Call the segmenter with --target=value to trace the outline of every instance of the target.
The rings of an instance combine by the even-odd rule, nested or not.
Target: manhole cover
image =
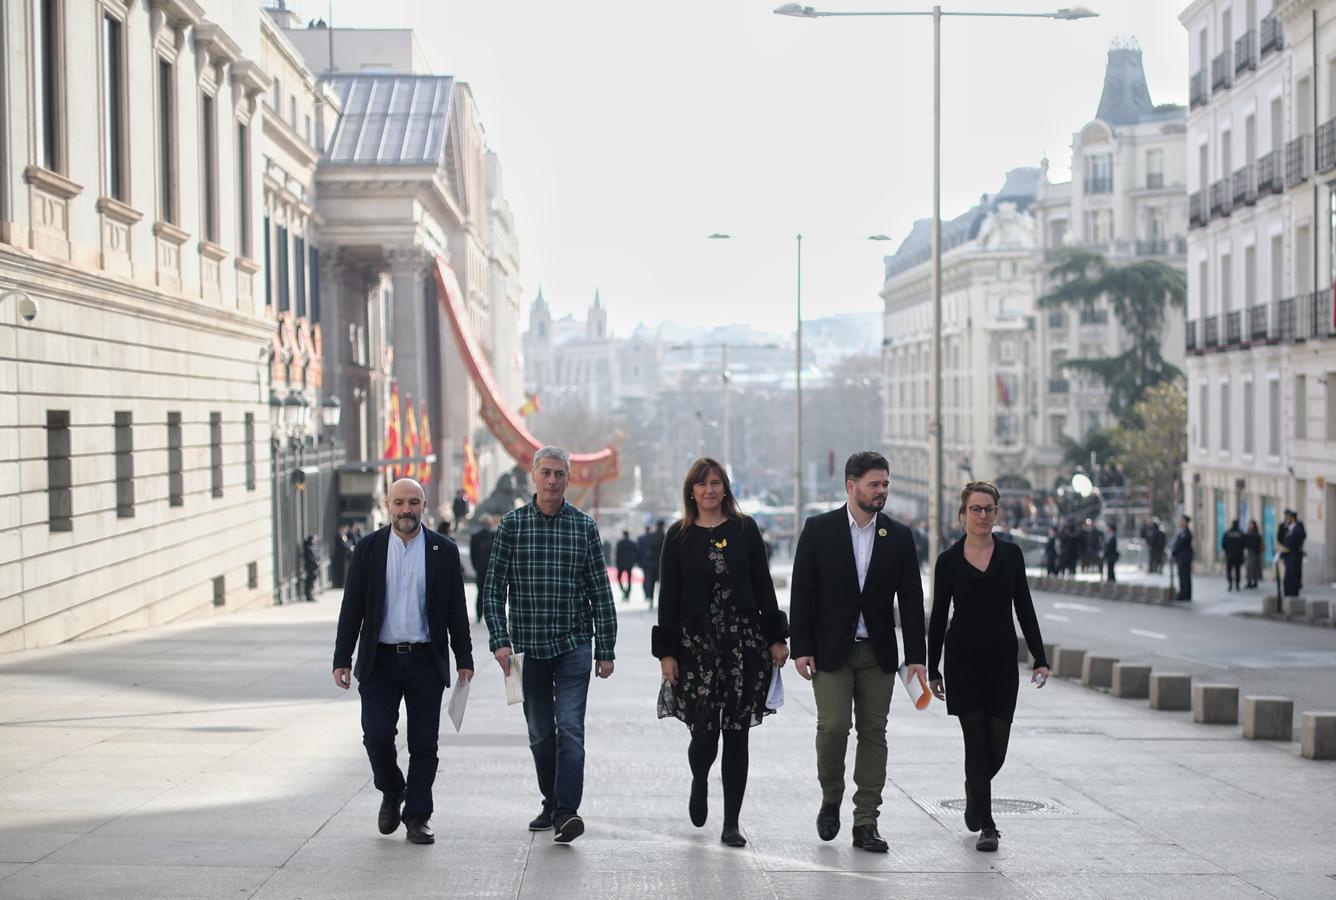
[[[1012,798],[999,798],[992,799],[992,809],[994,816],[1047,815],[1073,815],[1074,811],[1060,802],[1050,799]],[[916,798],[915,802],[931,814],[949,815],[963,813],[966,803],[964,798],[952,798],[939,800]]]

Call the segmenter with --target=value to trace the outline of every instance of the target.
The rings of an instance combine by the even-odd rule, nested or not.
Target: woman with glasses
[[[1017,544],[994,537],[993,530],[1000,494],[993,482],[969,482],[962,491],[958,516],[964,527],[964,537],[939,555],[935,565],[933,603],[928,632],[929,686],[936,697],[947,702],[948,713],[959,718],[965,746],[965,823],[970,832],[981,832],[975,849],[996,852],[1000,836],[991,811],[991,782],[1004,763],[1018,691],[1017,642],[1012,620],[1013,607],[1035,664],[1031,682],[1042,688],[1050,672],[1027,581],[1022,551]],[[938,664],[945,644],[945,684]]]

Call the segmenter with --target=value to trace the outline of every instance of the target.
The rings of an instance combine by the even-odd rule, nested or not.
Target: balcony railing
[[[1268,304],[1258,304],[1249,308],[1249,327],[1248,331],[1250,342],[1255,343],[1266,342],[1271,336],[1268,329]]]
[[[1211,184],[1211,196],[1210,209],[1212,218],[1230,215],[1232,209],[1231,196],[1228,183],[1224,178]]]
[[[1190,108],[1195,108],[1208,103],[1209,95],[1207,89],[1207,73],[1204,68],[1190,77]]]
[[[1314,292],[1301,294],[1294,299],[1292,333],[1288,339],[1295,341],[1304,341],[1312,339],[1325,339],[1336,335],[1336,325],[1333,321],[1333,301],[1332,292],[1327,289]]]
[[[1184,255],[1186,251],[1186,238],[1180,237],[1136,241],[1135,252],[1138,257],[1151,256],[1165,256]]]
[[[1284,41],[1281,25],[1278,19],[1274,16],[1267,16],[1262,19],[1260,25],[1260,57],[1264,59],[1269,53],[1283,49]]]
[[[1210,315],[1203,317],[1204,331],[1204,340],[1203,345],[1205,349],[1209,350],[1218,348],[1219,344],[1219,315]]]
[[[1164,187],[1164,173],[1148,173],[1146,177],[1146,185],[1147,189],[1160,189]]]
[[[1083,192],[1087,194],[1108,194],[1113,192],[1113,180],[1112,175],[1087,175],[1083,181]]]
[[[1250,30],[1234,42],[1234,71],[1237,76],[1248,70],[1255,70],[1257,63],[1257,58],[1255,50],[1256,42],[1256,31]]]
[[[1318,127],[1316,135],[1316,172],[1321,173],[1336,168],[1336,118],[1332,118]]]
[[[1312,136],[1304,134],[1286,143],[1285,183],[1287,188],[1293,187],[1303,182],[1311,173],[1311,142]]]
[[[1333,299],[1333,291],[1324,290],[1317,292],[1314,296],[1313,311],[1313,332],[1315,338],[1326,338],[1336,336],[1336,318],[1334,318]]]
[[[1225,343],[1227,347],[1231,347],[1238,346],[1242,341],[1242,311],[1229,311],[1225,315]]]
[[[1278,170],[1278,164],[1281,160],[1280,152],[1272,151],[1259,157],[1256,165],[1257,175],[1256,185],[1258,194],[1279,193],[1284,190],[1284,183],[1283,172]]]
[[[1277,338],[1281,341],[1290,341],[1294,339],[1295,331],[1295,298],[1282,298],[1276,302],[1275,317],[1273,328],[1273,338]]]
[[[1070,388],[1070,384],[1068,380],[1063,378],[1049,378],[1048,383],[1048,391],[1052,394],[1067,394]]]
[[[1232,84],[1233,69],[1231,63],[1231,54],[1229,50],[1224,50],[1212,60],[1211,69],[1212,75],[1211,79],[1212,93],[1220,90],[1229,88]]]
[[[1065,329],[1067,326],[1067,316],[1065,312],[1052,310],[1048,312],[1047,321],[1048,328],[1059,329]]]
[[[1079,321],[1081,325],[1096,326],[1107,324],[1108,318],[1108,310],[1104,309],[1082,309],[1079,314]]]
[[[1254,169],[1253,165],[1249,163],[1232,174],[1232,202],[1235,207],[1255,204],[1257,197],[1257,193],[1253,179]]]
[[[1209,223],[1209,216],[1204,202],[1203,191],[1194,192],[1189,195],[1189,202],[1190,222],[1192,226],[1203,227]]]
[[[1187,320],[1185,327],[1185,343],[1187,352],[1192,353],[1198,351],[1198,340],[1197,336],[1198,324],[1196,320]]]

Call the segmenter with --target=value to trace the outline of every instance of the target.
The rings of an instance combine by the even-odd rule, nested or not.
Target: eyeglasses
[[[976,517],[983,516],[991,516],[999,509],[994,505],[984,506],[972,505],[967,507],[967,512],[971,515]]]

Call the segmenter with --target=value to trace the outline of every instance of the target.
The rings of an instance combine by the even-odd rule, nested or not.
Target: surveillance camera
[[[25,294],[19,298],[17,310],[20,316],[27,322],[31,322],[37,317],[39,310],[37,302]]]

